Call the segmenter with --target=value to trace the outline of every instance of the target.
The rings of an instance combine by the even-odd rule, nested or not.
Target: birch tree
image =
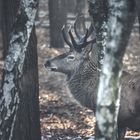
[[[32,78],[31,72],[29,76],[27,73],[29,72],[25,71],[23,75],[23,67],[24,69],[25,70],[31,70],[31,67],[25,66],[24,63],[26,61],[26,64],[30,63],[31,65],[30,61],[35,58],[31,56],[37,56],[37,54],[32,55],[30,56],[32,59],[29,59],[29,62],[24,58],[29,55],[27,54],[28,46],[36,45],[35,37],[31,34],[33,30],[36,13],[38,5],[38,0],[21,0],[19,8],[13,26],[12,31],[10,34],[10,38],[8,44],[8,49],[9,47],[7,54],[5,58],[4,68],[4,72],[0,99],[0,139],[3,140],[14,140],[18,139],[25,140],[40,140],[39,119],[34,119],[34,116],[28,116],[30,120],[30,122],[25,121],[25,117],[24,120],[20,120],[18,114],[22,115],[22,113],[18,109],[26,111],[24,113],[24,114],[31,115],[28,111],[33,111],[33,109],[28,110],[24,110],[25,109],[20,107],[26,107],[21,105],[22,104],[27,104],[22,102],[24,101],[29,98],[23,99],[22,97],[33,97],[34,95],[28,95],[27,93],[32,91],[34,87],[27,85],[25,80],[31,80]],[[22,121],[30,125],[28,130],[26,131],[22,131],[25,129],[22,124],[18,124],[16,123],[21,123]],[[16,137],[15,127],[17,128],[18,132],[22,132],[20,136]],[[34,128],[38,131],[34,131],[31,129],[32,125],[31,123],[34,123],[38,125],[33,125],[34,127],[38,127],[39,128]],[[34,104],[30,106],[35,107],[35,110],[39,108]],[[32,101],[27,100],[28,104],[30,104],[29,102],[33,103],[32,99],[30,98],[29,99]],[[29,45],[30,40],[34,40],[35,42]],[[30,91],[25,90],[23,93],[23,87],[26,89],[30,89]],[[36,101],[37,101],[38,96],[37,98],[36,93],[34,93]],[[31,136],[28,135],[27,131],[31,131],[29,133],[33,135]],[[25,74],[30,78],[25,78]],[[34,78],[34,79],[37,83],[38,80]],[[37,74],[37,70],[35,70],[35,74]],[[30,48],[28,52],[28,53],[31,52]],[[32,115],[37,115],[39,118],[38,114],[34,114]],[[22,96],[22,94],[26,95]],[[38,105],[38,101],[36,104]],[[31,121],[35,120],[35,122]],[[36,62],[35,65],[37,65]],[[34,71],[33,74],[34,76]],[[25,137],[22,136],[24,135]]]
[[[96,46],[93,47],[93,52],[94,50],[95,47],[98,57],[98,66],[101,67],[102,61],[104,54],[105,43],[106,37],[107,28],[106,24],[107,22],[108,8],[108,1],[106,0],[90,0],[88,1],[89,3],[89,13],[90,15],[93,19],[93,24],[95,28],[96,36],[97,40],[96,42]]]
[[[124,1],[114,1],[116,0],[108,1],[103,1],[97,0],[93,1],[91,0],[89,4],[89,11],[90,13],[93,18],[94,23],[97,34],[97,46],[100,47],[99,55],[102,55],[104,51],[101,50],[105,50],[105,55],[104,57],[102,67],[101,65],[102,70],[100,78],[98,92],[97,96],[96,117],[96,139],[99,140],[113,140],[117,139],[117,118],[119,107],[119,100],[120,94],[119,90],[120,84],[119,85],[120,80],[122,65],[122,60],[128,41],[132,27],[135,18],[134,9],[134,1],[122,0]]]

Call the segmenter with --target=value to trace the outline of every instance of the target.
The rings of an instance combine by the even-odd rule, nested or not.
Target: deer
[[[50,70],[55,72],[59,72],[65,74],[67,77],[67,83],[73,97],[82,105],[90,109],[95,113],[96,109],[97,92],[99,80],[99,75],[101,70],[98,67],[98,61],[96,61],[93,55],[95,53],[99,53],[97,52],[93,52],[93,48],[94,49],[92,44],[95,44],[95,48],[96,46],[96,37],[91,38],[91,36],[95,28],[91,25],[88,30],[86,28],[86,33],[83,35],[78,34],[76,27],[74,22],[74,29],[76,37],[78,40],[77,42],[74,37],[70,27],[67,34],[64,26],[62,29],[62,34],[65,41],[69,47],[69,51],[53,58],[46,61],[45,63],[45,67]],[[132,74],[126,71],[122,71],[121,84],[121,89],[120,106],[118,116],[118,139],[120,140],[124,140],[126,129],[128,128],[134,131],[140,131],[140,73]],[[69,39],[68,37],[69,34]]]

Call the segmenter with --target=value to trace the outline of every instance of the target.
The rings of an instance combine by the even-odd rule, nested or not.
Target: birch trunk
[[[10,40],[8,44],[9,47],[8,52],[5,59],[4,70],[3,82],[1,91],[0,96],[1,94],[0,103],[0,140],[13,140],[13,134],[17,117],[17,112],[19,108],[19,104],[21,103],[20,97],[21,93],[21,81],[20,81],[23,75],[23,67],[25,59],[25,55],[29,41],[33,27],[37,9],[38,4],[38,0],[21,0],[20,3],[20,7],[18,10],[17,17],[12,29],[13,29],[10,35]]]
[[[134,5],[133,1],[123,0],[124,1],[118,0],[120,1],[113,0],[108,2],[109,9],[108,13],[107,32],[107,40],[104,59],[102,67],[102,73],[101,73],[99,85],[97,98],[96,119],[97,123],[96,124],[96,140],[116,140],[117,138],[117,119],[119,108],[119,102],[120,92],[118,93],[120,85],[120,83],[119,85],[121,73],[122,65],[122,60],[127,44],[135,17],[134,10]]]
[[[106,23],[107,23],[108,7],[108,1],[106,0],[89,0],[89,13],[93,19],[93,23],[95,28],[97,40],[97,42],[95,46],[93,46],[93,53],[95,52],[94,50],[95,48],[98,56],[98,60],[99,64],[98,62],[99,67],[101,67],[103,56],[104,58],[104,50],[106,41],[107,27]]]

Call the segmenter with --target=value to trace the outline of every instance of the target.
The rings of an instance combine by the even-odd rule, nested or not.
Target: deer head
[[[45,66],[47,68],[51,69],[52,71],[59,72],[63,73],[67,75],[71,75],[76,69],[78,69],[80,64],[87,60],[88,60],[90,51],[91,51],[92,47],[91,43],[95,43],[96,42],[96,38],[89,39],[94,29],[92,25],[92,23],[88,30],[87,28],[86,31],[87,32],[83,35],[78,34],[78,32],[76,28],[76,21],[74,24],[74,29],[77,40],[77,42],[75,39],[72,32],[72,28],[71,27],[68,29],[68,33],[66,33],[66,30],[64,25],[62,29],[62,34],[65,41],[70,48],[69,52],[67,52],[61,55],[55,57],[46,61]],[[69,38],[68,37],[69,34]],[[70,38],[70,40],[68,39]]]

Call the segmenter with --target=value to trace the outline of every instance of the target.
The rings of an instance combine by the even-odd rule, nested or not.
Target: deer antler
[[[73,48],[73,46],[69,40],[68,39],[65,29],[65,24],[62,28],[62,34],[64,39],[68,46],[70,46],[70,48]]]
[[[79,40],[81,37],[78,33],[76,27],[76,23],[78,18],[77,17],[74,23],[74,30],[76,35]]]
[[[63,36],[65,41],[70,47],[70,48],[77,49],[75,50],[79,49],[78,50],[83,48],[85,47],[90,43],[94,43],[96,42],[96,38],[93,38],[88,41],[89,36],[93,33],[94,29],[93,25],[91,24],[89,28],[90,29],[86,29],[86,32],[84,36],[79,35],[76,29],[76,22],[75,20],[74,26],[74,30],[76,35],[79,40],[79,41],[76,42],[76,41],[72,33],[71,28],[71,26],[68,31],[71,41],[71,42],[69,41],[65,30],[65,26],[63,26],[62,31]]]

